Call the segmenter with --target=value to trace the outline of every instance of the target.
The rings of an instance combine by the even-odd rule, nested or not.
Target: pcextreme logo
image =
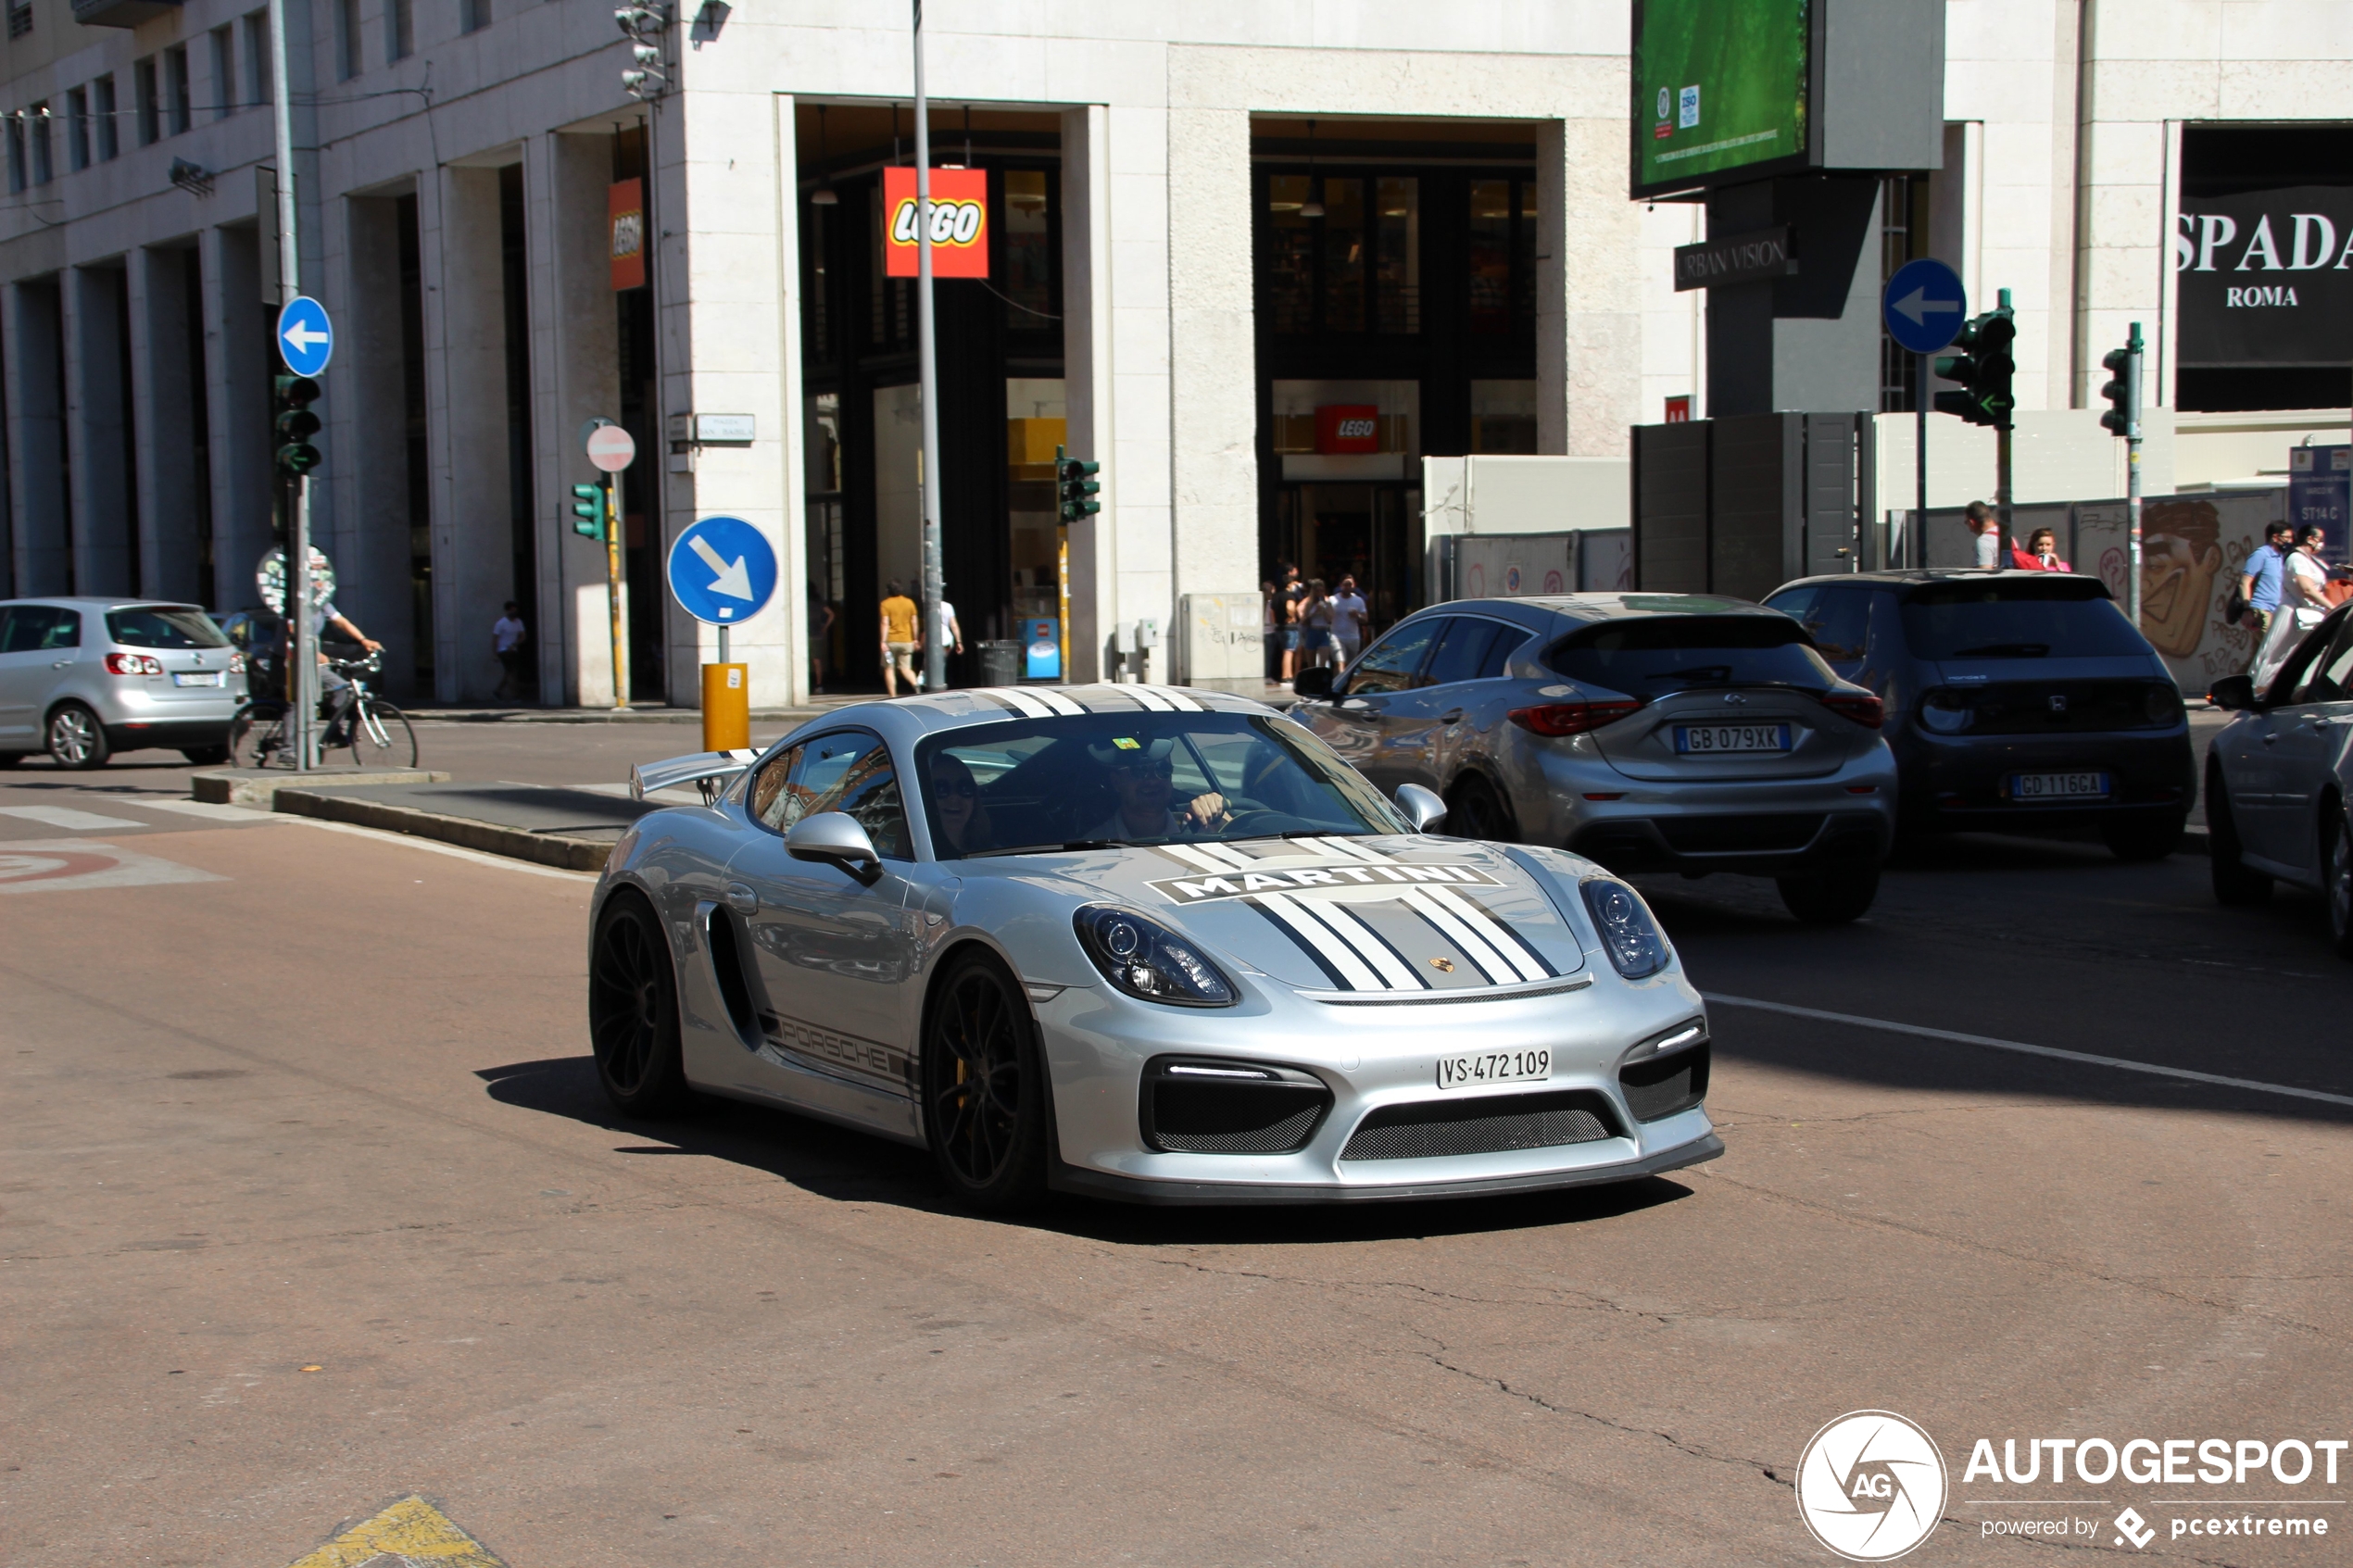
[[[1885,1562],[1911,1551],[1935,1529],[1946,1501],[1948,1480],[1941,1451],[1924,1430],[1901,1414],[1868,1409],[1838,1417],[1815,1434],[1801,1457],[1794,1488],[1801,1517],[1814,1537],[1837,1556],[1857,1562]]]

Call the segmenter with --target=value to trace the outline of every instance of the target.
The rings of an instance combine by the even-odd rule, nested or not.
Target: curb
[[[281,787],[274,792],[273,810],[428,838],[475,850],[564,870],[590,872],[601,872],[612,849],[610,843],[539,834],[477,820],[424,811],[310,788]],[[432,782],[448,782],[446,774]]]
[[[401,769],[370,770],[345,769],[341,770],[315,770],[306,773],[279,770],[265,770],[202,771],[191,775],[191,798],[199,802],[271,809],[274,797],[283,788],[449,783],[452,777],[447,771]]]

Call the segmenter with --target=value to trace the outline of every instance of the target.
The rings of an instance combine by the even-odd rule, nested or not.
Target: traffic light
[[[2141,358],[2145,345],[2136,321],[2125,347],[2108,352],[2101,361],[2112,378],[2101,388],[2101,395],[2111,407],[2101,418],[2102,426],[2120,437],[2133,439],[2139,436]]]
[[[1092,476],[1100,472],[1101,463],[1067,458],[1058,445],[1055,465],[1060,520],[1065,526],[1100,512],[1101,503],[1092,498],[1100,493],[1101,485]]]
[[[278,444],[274,458],[280,476],[290,480],[300,479],[320,465],[322,456],[309,439],[322,428],[320,417],[308,407],[321,395],[320,383],[312,378],[282,372],[274,377],[275,433]]]
[[[1956,415],[1967,422],[2006,430],[2011,428],[2014,361],[2010,351],[2017,332],[2008,305],[1978,317],[1964,325],[1953,343],[1963,353],[1938,358],[1933,368],[1938,378],[1959,383],[1959,390],[1940,392],[1934,397],[1934,410]]]
[[[601,541],[604,535],[605,509],[603,487],[598,484],[577,483],[572,487],[573,498],[570,508],[574,521],[572,525],[575,533],[586,538]]]

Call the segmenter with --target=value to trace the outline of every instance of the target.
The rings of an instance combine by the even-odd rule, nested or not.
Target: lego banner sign
[[[647,281],[643,191],[641,180],[633,179],[613,183],[609,190],[610,282],[616,292],[644,287]]]
[[[1373,454],[1380,450],[1378,407],[1373,405],[1320,405],[1315,411],[1315,452],[1327,455]]]
[[[932,169],[930,233],[934,277],[986,279],[988,275],[988,178],[985,169]],[[894,166],[884,169],[886,276],[912,279],[919,271],[916,183],[916,169]]]

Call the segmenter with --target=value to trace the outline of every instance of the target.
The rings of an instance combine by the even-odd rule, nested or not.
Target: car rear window
[[[213,648],[229,646],[227,639],[206,614],[194,608],[144,608],[107,611],[106,618],[109,638],[119,646],[162,649]]]
[[[1901,608],[1906,642],[1913,657],[1928,659],[2082,658],[2144,655],[2151,650],[2096,579],[2056,576],[2044,579],[1963,579],[1923,584],[1906,593]]]
[[[1785,685],[1820,692],[1835,684],[1838,678],[1808,642],[1804,629],[1784,616],[1746,615],[1709,617],[1655,617],[1592,626],[1568,634],[1545,653],[1546,666],[1572,680],[1648,700],[1693,686]]]

